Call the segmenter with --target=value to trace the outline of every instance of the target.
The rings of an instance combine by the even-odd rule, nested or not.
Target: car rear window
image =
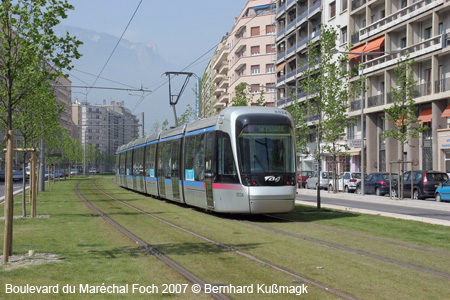
[[[430,181],[444,181],[448,179],[448,178],[447,174],[443,173],[427,173],[427,179]]]
[[[383,174],[383,179],[385,180],[389,180],[389,174]],[[397,180],[398,180],[398,175],[396,174],[391,174],[392,179]]]
[[[352,178],[357,179],[361,179],[361,173],[352,173]]]

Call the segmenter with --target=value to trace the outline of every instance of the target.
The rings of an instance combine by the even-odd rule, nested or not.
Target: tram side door
[[[216,152],[216,135],[214,131],[206,133],[205,148],[205,164],[204,162],[205,170],[205,176],[206,198],[207,208],[214,208],[214,204],[213,193],[212,185],[215,179],[216,175],[216,167],[217,163]]]

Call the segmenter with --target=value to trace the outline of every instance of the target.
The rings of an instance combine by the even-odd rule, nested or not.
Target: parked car
[[[448,179],[438,186],[435,192],[435,198],[437,202],[446,201],[450,201],[450,179]]]
[[[299,172],[297,179],[298,188],[301,188],[306,186],[306,180],[312,176],[314,172],[312,171],[303,171]]]
[[[357,183],[361,181],[361,173],[357,172],[343,172],[345,173],[341,173],[337,179],[337,187],[339,191],[343,191],[347,193],[356,191]],[[333,190],[333,188],[334,184],[332,179],[330,179],[329,186],[329,190]]]
[[[317,172],[314,172],[312,176],[306,180],[305,188],[310,189],[315,189],[318,187],[322,189],[326,189],[328,188],[329,178],[332,178],[332,174],[331,172],[321,171],[320,174],[320,181],[317,175]]]
[[[4,171],[0,171],[0,181],[5,181],[5,171],[3,170]]]
[[[78,169],[71,169],[70,174],[73,175],[78,175],[79,174]]]
[[[22,181],[23,179],[23,171],[21,171],[13,170],[13,178],[12,176],[13,181]]]
[[[435,197],[435,193],[440,184],[444,182],[448,179],[448,175],[444,172],[428,170],[413,170],[414,177],[413,182],[413,199],[420,199],[431,198]],[[411,197],[411,171],[404,172],[403,181],[403,189],[404,197]]]
[[[382,196],[388,194],[389,194],[390,184],[389,178],[389,173],[375,172],[377,173],[372,173],[365,176],[364,183],[364,194],[374,194],[378,196]],[[397,193],[398,183],[398,174],[392,172],[391,176],[392,180],[392,197],[396,197]],[[361,181],[359,181],[356,186],[356,193],[361,194]]]

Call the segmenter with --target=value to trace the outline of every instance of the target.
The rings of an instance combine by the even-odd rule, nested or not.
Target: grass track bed
[[[362,299],[441,299],[450,294],[449,279],[335,248],[252,225],[247,222],[352,248],[447,273],[450,260],[448,256],[450,229],[446,227],[380,217],[336,212],[312,213],[310,207],[298,206],[294,212],[280,217],[293,219],[299,222],[288,222],[262,217],[245,217],[225,215],[215,215],[122,189],[111,183],[110,177],[97,177],[96,185],[115,197],[166,220],[220,242]],[[77,180],[66,180],[51,186],[49,190],[38,195],[38,215],[49,214],[49,219],[14,220],[14,253],[25,253],[31,248],[37,252],[56,253],[63,258],[62,262],[28,267],[24,269],[9,270],[0,266],[0,299],[23,299],[23,295],[5,297],[3,286],[5,282],[44,284],[115,283],[186,283],[185,279],[135,245],[90,210],[75,196],[74,189]],[[97,207],[158,250],[209,283],[244,285],[261,283],[283,285],[289,285],[298,280],[261,263],[257,263],[139,213],[97,192],[92,186],[92,180],[84,180],[80,185],[84,195]],[[231,294],[232,299],[299,299],[291,295]],[[303,299],[334,299],[339,298],[308,284],[308,294],[302,295]],[[161,295],[151,297],[192,299],[201,295]],[[88,295],[89,299],[103,299],[112,295]],[[15,213],[21,213],[20,199],[16,198]],[[48,294],[44,297],[34,294],[28,299],[49,299]],[[411,246],[397,245],[382,241],[383,239]],[[429,252],[411,247],[423,247],[437,252]],[[79,295],[65,295],[66,298],[80,299]],[[0,223],[0,238],[2,238],[4,224]]]

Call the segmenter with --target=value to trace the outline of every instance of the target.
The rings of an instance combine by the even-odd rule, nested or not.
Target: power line
[[[138,5],[122,34],[116,44],[114,48],[104,65],[97,77],[92,85],[93,86],[94,86],[106,67],[119,44],[132,21],[138,10],[143,0],[141,0]],[[86,96],[88,95],[92,88],[87,92]]]

